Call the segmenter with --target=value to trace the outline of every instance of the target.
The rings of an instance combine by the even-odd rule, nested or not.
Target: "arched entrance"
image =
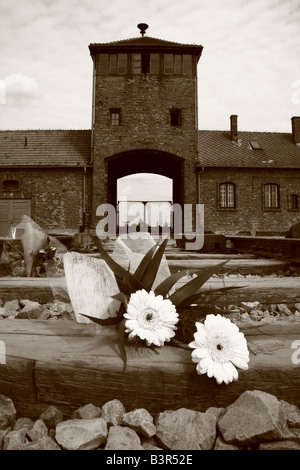
[[[108,158],[106,162],[107,166],[108,194],[108,202],[116,208],[118,207],[117,192],[117,181],[126,176],[138,174],[154,174],[168,178],[172,181],[172,190],[171,203],[183,205],[183,159],[167,153],[150,150],[141,150],[135,151],[127,152]],[[146,213],[149,207],[145,210],[144,215],[141,219],[148,224],[150,220],[147,220]],[[147,203],[145,197],[141,196],[141,203],[146,209]],[[158,178],[157,184],[159,184],[160,178]],[[152,202],[151,210],[154,209]],[[154,196],[155,194],[155,183],[154,185]],[[170,226],[173,225],[170,219]],[[123,224],[118,225],[119,227]],[[121,214],[117,211],[119,215]],[[120,220],[118,216],[118,221]]]
[[[172,196],[173,204],[179,204],[183,206],[184,186],[183,188],[184,174],[183,159],[177,156],[164,152],[149,150],[138,150],[121,153],[106,159],[108,188],[107,186],[107,201],[115,207],[117,204],[117,180],[125,176],[138,173],[153,173],[168,177],[173,180],[173,194]]]

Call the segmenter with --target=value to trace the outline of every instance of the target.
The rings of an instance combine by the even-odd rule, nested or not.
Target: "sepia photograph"
[[[124,465],[141,469],[155,465],[201,465],[199,451],[232,450],[270,451],[300,450],[300,0],[128,0],[0,0],[0,450],[101,450],[99,465]]]

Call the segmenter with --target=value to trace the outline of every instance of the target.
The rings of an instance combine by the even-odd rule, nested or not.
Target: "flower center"
[[[157,313],[154,309],[150,307],[146,307],[144,310],[142,318],[143,318],[142,323],[144,328],[149,329],[155,328],[158,324],[159,320]]]
[[[225,336],[218,334],[217,335],[213,335],[209,338],[207,342],[207,346],[206,346],[210,354],[211,358],[215,361],[220,363],[224,363],[231,359],[231,349],[229,343],[229,339],[224,335]]]

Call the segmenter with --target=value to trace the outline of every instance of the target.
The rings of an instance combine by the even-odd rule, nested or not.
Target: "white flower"
[[[145,289],[134,292],[131,296],[127,308],[127,312],[123,316],[127,319],[125,323],[125,330],[129,335],[129,340],[137,336],[141,339],[146,341],[147,345],[163,346],[165,341],[169,341],[175,335],[176,325],[178,321],[178,314],[175,307],[169,299],[165,299],[160,295],[156,296],[152,290],[148,293]]]
[[[208,377],[214,377],[220,385],[223,381],[227,384],[238,379],[238,373],[235,366],[244,370],[248,369],[249,353],[246,340],[243,333],[239,332],[239,328],[227,318],[220,315],[213,315],[211,314],[206,317],[204,324],[196,322],[197,331],[194,335],[195,340],[188,345],[192,348],[196,348],[192,352],[192,358],[193,362],[197,363],[196,369],[199,375],[207,373]]]

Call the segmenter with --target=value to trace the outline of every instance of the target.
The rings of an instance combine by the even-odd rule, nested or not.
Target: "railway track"
[[[221,302],[234,303],[241,301],[262,301],[269,303],[273,301],[285,303],[299,302],[300,296],[300,266],[297,262],[298,250],[300,239],[288,239],[281,237],[248,237],[236,236],[229,238],[234,245],[234,252],[228,253],[214,252],[216,253],[188,252],[176,246],[176,243],[172,240],[168,243],[165,254],[171,273],[180,270],[187,270],[191,273],[199,273],[203,268],[217,265],[223,261],[228,261],[205,285],[205,289],[212,289],[223,287],[241,286],[242,287],[219,297]],[[65,277],[40,277],[32,278],[0,276],[0,299],[4,302],[15,298],[35,300],[41,302],[49,302],[55,298],[68,301]],[[110,241],[104,245],[109,253],[113,250],[114,241]],[[90,253],[89,256],[99,256],[95,253]]]

